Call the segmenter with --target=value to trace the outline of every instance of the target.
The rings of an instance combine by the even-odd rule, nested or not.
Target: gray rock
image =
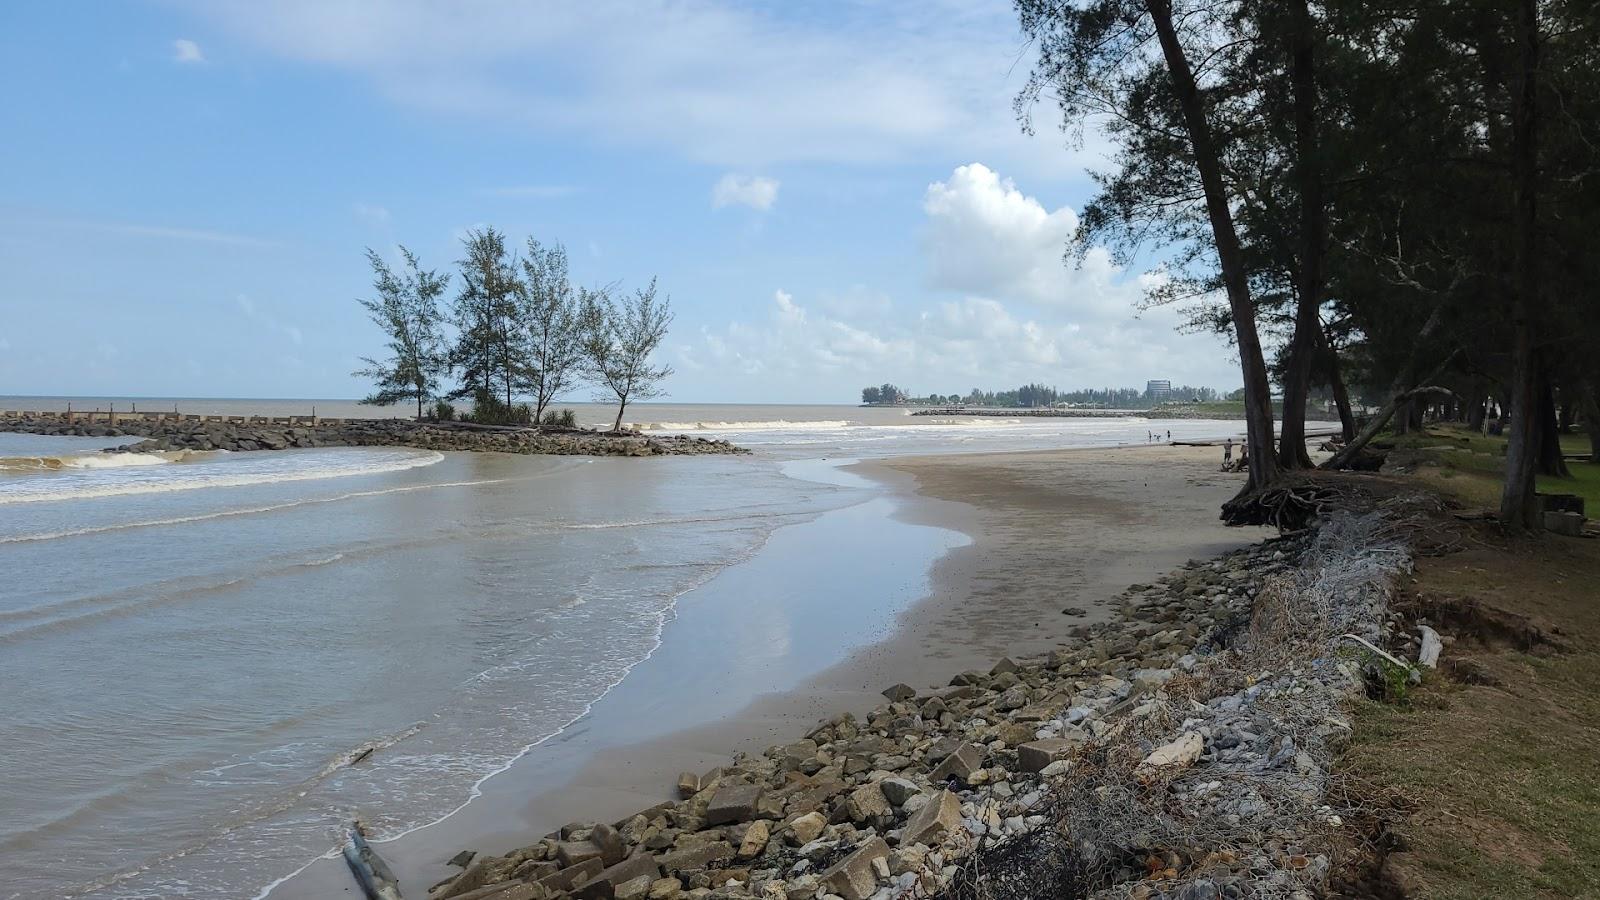
[[[873,836],[833,866],[823,872],[819,877],[820,887],[845,900],[867,900],[877,891],[878,873],[873,865],[876,860],[887,860],[890,850],[881,837]]]
[[[736,783],[720,786],[713,795],[706,811],[706,824],[711,825],[728,824],[747,821],[756,817],[763,792],[762,786]]]

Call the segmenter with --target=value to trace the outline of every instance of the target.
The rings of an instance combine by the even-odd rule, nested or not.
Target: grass
[[[1600,898],[1600,540],[1555,537],[1511,538],[1489,523],[1462,525],[1462,551],[1421,560],[1397,599],[1396,608],[1427,617],[1448,639],[1441,666],[1400,705],[1369,703],[1359,711],[1353,743],[1339,765],[1363,795],[1398,813],[1392,828],[1401,845],[1385,864],[1390,881],[1405,886],[1407,895],[1428,898]],[[1412,459],[1415,477],[1467,501],[1484,494],[1498,499],[1501,440],[1449,428],[1396,439]],[[1573,464],[1574,478],[1541,480],[1540,489],[1583,494],[1591,504],[1600,503],[1600,465]]]
[[[1469,506],[1493,508],[1499,504],[1500,481],[1503,477],[1506,439],[1498,436],[1486,436],[1457,425],[1434,425],[1425,430],[1404,435],[1387,435],[1382,439],[1394,443],[1403,454],[1395,461],[1414,467],[1418,478]],[[1540,492],[1574,494],[1584,497],[1588,510],[1600,515],[1600,464],[1568,459],[1571,478],[1539,476],[1535,485]],[[1563,454],[1587,454],[1589,450],[1588,435],[1576,433],[1562,436]]]

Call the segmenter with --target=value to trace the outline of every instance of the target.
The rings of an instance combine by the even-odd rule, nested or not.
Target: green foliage
[[[436,421],[447,422],[456,420],[457,412],[454,406],[449,402],[443,399],[440,399],[435,402],[432,416]]]
[[[558,411],[548,409],[540,419],[540,425],[545,428],[552,428],[573,429],[578,428],[575,413],[568,408]]]
[[[406,400],[415,400],[418,419],[422,416],[424,403],[439,390],[439,381],[447,366],[440,301],[450,276],[422,269],[416,256],[406,248],[400,247],[405,266],[398,274],[370,247],[365,253],[373,271],[376,297],[359,300],[372,319],[386,333],[389,356],[384,359],[364,358],[365,367],[352,374],[373,379],[376,383],[374,392],[362,400],[364,404],[389,405]]]
[[[663,339],[673,318],[669,297],[657,297],[657,282],[653,278],[648,286],[629,295],[614,297],[606,290],[580,292],[578,318],[587,375],[596,386],[599,400],[615,399],[619,405],[613,429],[620,429],[626,407],[630,402],[663,396],[660,382],[674,372],[670,366],[652,363],[651,358]]]
[[[473,410],[461,419],[478,424],[508,426],[529,425],[533,423],[533,415],[531,407],[525,403],[507,403],[486,389],[480,389],[474,398]]]

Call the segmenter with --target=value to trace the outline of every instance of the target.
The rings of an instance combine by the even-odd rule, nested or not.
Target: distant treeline
[[[975,387],[964,395],[955,393],[944,395],[935,393],[915,398],[895,385],[887,383],[880,386],[870,386],[862,389],[862,403],[872,405],[960,405],[1006,408],[1036,408],[1062,404],[1078,406],[1097,406],[1121,409],[1145,408],[1163,402],[1213,402],[1222,398],[1214,388],[1183,385],[1171,388],[1167,393],[1154,394],[1139,388],[1105,388],[1062,391],[1053,386],[1033,383],[1008,391],[985,391]]]
[[[434,417],[448,420],[457,416],[450,400],[471,399],[473,409],[463,417],[485,424],[573,425],[570,411],[559,417],[546,408],[585,381],[595,389],[597,399],[618,402],[617,428],[628,403],[663,395],[658,384],[673,370],[650,362],[672,319],[669,297],[658,297],[655,281],[626,295],[611,285],[591,289],[572,284],[566,253],[560,244],[544,245],[530,238],[521,256],[494,227],[474,230],[462,240],[463,256],[457,263],[460,285],[453,298],[445,301],[452,275],[424,269],[415,254],[401,246],[402,265],[398,271],[371,248],[365,253],[374,273],[374,296],[360,301],[387,336],[388,355],[384,359],[363,358],[366,366],[354,374],[375,380],[375,391],[360,402],[381,405],[414,400],[419,420],[432,400]]]

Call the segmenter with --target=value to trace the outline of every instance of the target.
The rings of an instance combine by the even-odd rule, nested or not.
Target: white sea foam
[[[159,466],[202,458],[221,451],[196,451],[181,450],[145,453],[114,453],[97,451],[84,453],[37,456],[0,457],[0,472],[39,472],[69,470],[88,470]]]
[[[849,427],[854,423],[846,420],[790,421],[780,419],[760,421],[707,421],[636,423],[631,426],[642,431],[747,431],[770,430],[834,430]]]
[[[289,457],[244,461],[230,461],[226,464],[187,467],[154,477],[105,478],[75,477],[26,478],[0,482],[0,505],[86,499],[309,480],[386,473],[435,464],[444,459],[441,454],[429,451],[353,451],[324,457],[301,468]],[[140,467],[169,461],[158,458],[157,463],[133,464]]]

